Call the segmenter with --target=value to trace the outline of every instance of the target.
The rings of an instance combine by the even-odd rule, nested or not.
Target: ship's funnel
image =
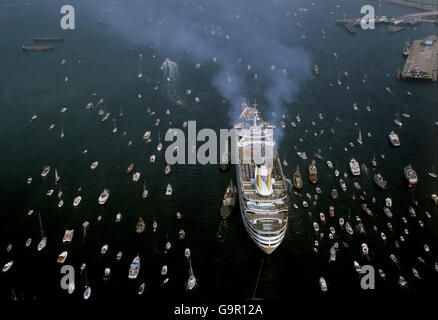
[[[256,177],[257,187],[260,191],[262,188],[262,182],[260,168],[258,165],[256,168]]]
[[[272,168],[268,168],[267,181],[267,188],[270,193],[272,189],[271,174],[272,176]]]

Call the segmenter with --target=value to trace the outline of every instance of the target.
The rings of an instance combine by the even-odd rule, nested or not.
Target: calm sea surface
[[[87,5],[80,1],[75,5],[77,30],[65,32],[59,28],[59,2],[42,2],[26,6],[24,1],[0,1],[0,58],[0,265],[14,259],[14,266],[6,273],[0,274],[0,299],[9,301],[13,287],[19,299],[48,300],[54,298],[81,300],[86,279],[92,288],[91,301],[119,297],[146,298],[137,294],[139,283],[146,282],[145,296],[175,298],[190,297],[211,299],[221,297],[243,299],[252,298],[260,266],[263,262],[255,298],[278,299],[291,296],[316,297],[321,295],[318,280],[322,275],[328,282],[328,297],[395,297],[401,294],[425,294],[438,283],[434,267],[438,249],[438,209],[430,199],[430,193],[437,193],[437,180],[430,177],[427,171],[437,170],[438,92],[436,83],[395,80],[396,71],[405,63],[401,52],[406,38],[419,39],[437,32],[436,25],[425,23],[391,35],[384,26],[352,35],[334,22],[338,18],[359,16],[360,3],[337,1],[300,1],[309,11],[286,17],[294,31],[283,40],[288,44],[302,46],[320,69],[320,74],[303,81],[295,101],[287,106],[283,136],[278,146],[280,157],[289,163],[283,170],[290,180],[298,163],[306,181],[300,195],[290,191],[289,228],[282,245],[269,257],[254,245],[244,229],[238,209],[224,224],[219,218],[221,199],[229,180],[235,178],[234,167],[224,174],[214,165],[176,165],[169,176],[165,176],[164,135],[169,125],[180,128],[185,120],[196,120],[198,128],[229,128],[228,105],[210,83],[217,68],[212,64],[204,64],[198,69],[186,56],[170,56],[178,63],[181,79],[179,90],[192,89],[183,107],[170,103],[162,90],[153,90],[162,76],[161,64],[167,55],[148,44],[134,46],[119,36],[114,27],[98,24],[92,14],[81,14]],[[388,277],[386,282],[377,277],[376,290],[368,292],[360,290],[358,275],[353,267],[353,260],[383,269]],[[306,193],[316,194],[306,177],[308,163],[319,148],[323,159],[317,161],[321,194],[316,204],[303,208]],[[76,267],[76,290],[71,297],[58,285],[61,277],[57,256],[64,250],[68,251],[67,263]],[[54,44],[53,52],[22,52],[21,45],[32,43],[32,38],[39,35],[61,35],[64,41]],[[329,190],[339,187],[338,180],[325,164],[330,159],[341,173],[348,172],[348,190],[333,202]],[[194,272],[199,281],[198,289],[188,294],[184,288],[189,268],[184,253],[186,246],[191,249]],[[339,227],[338,220],[341,216],[355,226],[357,215],[363,219],[367,235],[349,235]],[[411,9],[371,1],[379,14],[391,16],[411,13]],[[373,185],[371,163],[375,153],[379,171],[388,182],[388,190],[379,190]],[[368,166],[370,172],[353,179],[347,167],[351,156]],[[101,123],[97,108],[87,111],[84,107],[90,100],[95,104],[104,97],[103,107],[112,114],[107,122]],[[419,185],[409,188],[403,176],[403,167],[411,163],[419,176]],[[137,253],[143,258],[138,280],[132,281],[127,278],[129,265]],[[384,198],[392,197],[394,218],[388,219],[383,212]],[[361,212],[359,195],[362,190],[375,218]],[[105,186],[112,191],[107,204],[98,207],[97,198]],[[36,247],[41,238],[38,211],[41,216],[47,247],[39,253]],[[400,136],[401,147],[393,149],[387,139],[392,129]],[[135,184],[125,171],[132,162],[142,178]],[[65,229],[75,229],[73,242],[65,246],[62,239]],[[396,282],[401,274],[408,280],[410,291],[403,293]],[[162,289],[161,266],[168,265],[170,282]],[[329,250],[336,240],[339,244],[336,262],[329,262]],[[146,231],[140,235],[134,232],[139,216],[146,221]],[[401,117],[402,127],[396,127],[393,121],[396,113],[410,113],[410,118]],[[418,200],[417,218],[410,218],[407,208]],[[102,280],[105,267],[112,267],[112,279],[106,283]],[[147,182],[149,196],[145,201],[141,198],[143,179]],[[369,261],[362,255],[361,245],[365,241],[370,249]],[[53,169],[45,179],[39,175],[45,163]],[[146,130],[152,130],[152,143],[146,144],[142,138]],[[391,252],[400,259],[399,269],[388,259]],[[64,207],[58,209],[58,190],[63,190]],[[313,221],[319,223],[324,239],[313,231]],[[164,194],[167,183],[173,185],[173,195],[167,198]],[[328,217],[329,204],[335,205],[336,219]],[[156,152],[159,131],[164,146],[162,152]],[[297,151],[306,152],[310,160],[304,161],[296,156]],[[410,271],[415,266],[424,280],[417,280]],[[182,228],[188,233],[185,240],[178,240],[178,231]],[[353,201],[354,180],[362,187]],[[335,240],[328,239],[330,225],[336,228]],[[170,252],[163,253],[167,236],[172,245]],[[54,185],[54,168],[61,176],[60,184]],[[77,208],[71,205],[78,194],[83,200]],[[85,236],[81,227],[84,221],[91,222]],[[326,213],[327,223],[319,222],[319,212]],[[101,257],[100,247],[109,244],[109,251]],[[271,118],[270,112],[260,103],[261,113]],[[361,146],[356,143],[360,128],[364,141]],[[295,129],[291,125],[299,113],[301,121]],[[118,210],[124,215],[120,223],[114,221]],[[79,265],[87,263],[86,273],[79,274]],[[154,152],[158,160],[150,165],[148,158]],[[100,161],[94,172],[89,168],[92,161]],[[315,239],[320,241],[318,254],[313,251]],[[117,263],[115,257],[118,251],[123,251],[122,260]],[[23,245],[29,237],[34,240],[28,249]],[[153,217],[158,223],[157,232],[152,231]],[[379,238],[382,231],[388,236],[386,243]],[[46,197],[47,189],[56,190],[52,197]],[[353,102],[358,102],[359,112],[352,111]],[[183,213],[183,219],[176,220],[176,211]],[[152,117],[146,113],[148,107],[156,112]],[[430,246],[430,254],[423,250],[424,243]],[[9,253],[5,249],[10,242],[14,247]],[[387,222],[393,223],[393,233],[387,228]],[[34,177],[31,185],[26,184],[27,177]],[[409,220],[407,226],[401,221],[403,215]],[[69,107],[65,113],[59,112],[63,105]],[[160,126],[154,126],[156,118],[161,118]],[[39,115],[35,121],[29,121],[33,114]],[[424,211],[429,211],[433,218],[428,219]],[[417,262],[420,255],[427,264]],[[62,127],[66,137],[59,138]],[[277,115],[276,126],[280,123],[281,115]],[[371,113],[364,108],[370,102]],[[122,105],[124,116],[118,117]],[[115,124],[119,132],[111,133]],[[36,212],[28,217],[29,208]],[[394,248],[396,239],[401,248]],[[339,74],[342,84],[336,84]],[[425,222],[421,229],[418,220]]]

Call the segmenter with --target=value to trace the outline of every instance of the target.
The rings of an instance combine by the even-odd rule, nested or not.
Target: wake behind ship
[[[251,107],[243,103],[243,111],[239,119],[244,120],[233,127],[237,130],[238,138],[237,146],[239,158],[236,168],[241,214],[245,228],[252,239],[265,253],[270,254],[280,245],[286,233],[288,221],[288,201],[286,184],[278,154],[274,150],[273,130],[275,126],[266,122],[261,119],[256,104]],[[265,154],[265,160],[272,156],[272,162],[266,161],[260,164],[256,164],[252,156],[256,149],[263,150]]]

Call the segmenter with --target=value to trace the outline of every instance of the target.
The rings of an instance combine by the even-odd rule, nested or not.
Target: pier
[[[422,79],[431,80],[435,82],[437,81],[438,73],[438,36],[433,35],[423,39],[414,41],[401,75],[403,79]]]

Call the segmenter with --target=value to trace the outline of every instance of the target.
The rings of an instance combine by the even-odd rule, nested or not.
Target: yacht
[[[96,168],[97,168],[97,167],[99,163],[98,161],[95,161],[91,164],[90,169],[93,170]]]
[[[81,196],[76,196],[78,197],[75,197],[73,202],[73,206],[76,206],[74,207],[78,206],[81,201],[82,197],[81,199]]]
[[[63,264],[64,263],[66,258],[68,254],[68,252],[67,251],[63,251],[58,257],[57,259],[57,263]]]
[[[351,171],[354,176],[359,176],[360,174],[360,168],[359,164],[355,158],[352,158],[350,161],[349,166],[350,164],[350,169]]]
[[[416,171],[411,167],[413,166],[409,165],[404,168],[404,175],[407,180],[409,184],[417,184],[418,180],[418,177]]]
[[[133,260],[130,266],[128,276],[131,279],[136,279],[138,275],[140,268],[140,257],[137,255]]]
[[[100,195],[98,199],[98,203],[101,205],[105,204],[108,199],[108,198],[110,195],[110,190],[105,188],[104,188],[103,192]]]
[[[308,177],[311,183],[316,184],[318,180],[317,171],[315,160],[312,160],[311,164],[309,166],[309,172]]]
[[[398,135],[392,131],[391,131],[389,135],[389,138],[392,145],[396,147],[401,145],[400,144],[400,143]]]
[[[169,196],[172,195],[173,189],[171,185],[169,183],[166,188],[166,190],[165,195]]]
[[[136,231],[137,233],[141,233],[144,232],[145,228],[145,224],[143,219],[140,216],[136,225]]]
[[[380,187],[381,189],[385,189],[387,185],[387,181],[383,179],[382,175],[379,173],[378,173],[374,175],[373,179],[376,185]]]
[[[138,172],[137,172],[133,175],[132,179],[135,183],[136,182],[139,180],[141,174]]]
[[[45,164],[41,173],[42,178],[43,177],[46,177],[50,171],[50,166],[46,165]]]
[[[295,172],[293,176],[293,183],[294,187],[298,189],[302,189],[303,185],[303,181],[299,170],[299,167],[298,164]]]
[[[66,229],[63,238],[63,243],[70,243],[72,240],[74,234],[74,230],[72,229],[70,230]]]

